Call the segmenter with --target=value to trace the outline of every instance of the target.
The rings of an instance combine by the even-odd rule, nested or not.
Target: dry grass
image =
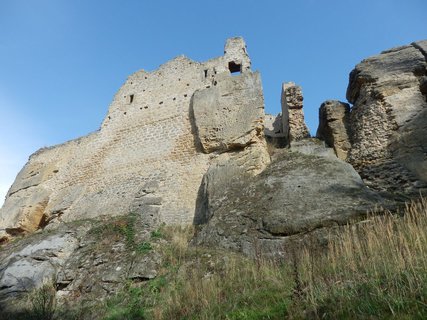
[[[427,203],[424,198],[407,206],[403,217],[394,215],[373,216],[366,222],[344,227],[339,236],[332,238],[326,253],[320,254],[304,250],[298,254],[297,267],[266,261],[258,257],[253,260],[229,252],[187,245],[193,234],[192,228],[164,228],[161,232],[164,243],[160,249],[164,258],[164,266],[157,279],[147,284],[132,301],[139,301],[144,310],[144,317],[148,319],[350,319],[360,318],[379,319],[394,317],[398,319],[427,319]],[[130,317],[126,319],[141,319]]]
[[[267,151],[271,158],[271,156],[273,156],[276,151],[277,147],[271,142],[267,142]]]
[[[305,291],[301,303],[307,306],[320,318],[389,317],[393,316],[423,318],[427,316],[427,203],[424,198],[407,206],[403,217],[390,214],[383,216],[372,216],[369,221],[362,224],[346,226],[338,238],[331,241],[326,255],[314,261],[309,252],[304,252],[301,257],[300,266],[300,277],[305,285]]]
[[[166,300],[162,306],[158,306],[155,311],[156,319],[255,319],[277,319],[285,317],[290,300],[290,293],[292,286],[288,273],[283,269],[263,262],[258,267],[251,261],[236,257],[229,257],[222,261],[213,262],[214,258],[208,254],[204,258],[210,260],[197,264],[190,264],[183,269],[180,269],[186,273],[174,282]]]

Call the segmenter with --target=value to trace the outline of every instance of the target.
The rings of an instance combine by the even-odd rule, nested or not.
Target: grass
[[[250,259],[240,255],[214,249],[195,247],[187,245],[194,232],[192,227],[164,227],[159,231],[166,242],[160,249],[163,259],[163,266],[158,276],[153,280],[142,283],[135,287],[131,284],[106,303],[103,319],[221,319],[226,315],[227,319],[280,319],[286,316],[292,289],[292,280],[289,276],[289,271],[287,267],[280,267],[272,262],[265,261],[260,264],[256,264]]]
[[[283,318],[287,313],[287,306],[290,301],[290,293],[292,289],[292,283],[287,268],[279,268],[272,262],[265,261],[261,264],[254,264],[253,261],[240,256],[222,252],[211,252],[206,249],[197,249],[193,248],[188,251],[177,271],[178,277],[171,277],[171,281],[162,304],[153,307],[153,318],[158,319],[268,319]]]
[[[238,254],[216,248],[206,248],[188,245],[195,231],[190,227],[163,227],[151,233],[149,242],[135,243],[130,220],[113,222],[112,230],[128,240],[134,251],[138,246],[142,252],[156,250],[162,257],[162,265],[155,279],[136,283],[127,283],[121,291],[100,305],[94,319],[239,319],[427,319],[427,199],[422,199],[409,205],[401,216],[389,214],[369,217],[367,221],[342,227],[340,232],[331,236],[328,248],[323,252],[307,249],[296,252],[296,259],[293,263],[268,261],[260,256],[250,259]],[[45,299],[40,302],[42,311]],[[98,232],[106,232],[104,228]]]
[[[35,290],[29,295],[29,298],[31,307],[28,314],[28,319],[41,320],[48,320],[53,319],[55,311],[56,305],[55,295],[56,291],[52,283],[45,283],[42,287]]]
[[[332,236],[326,252],[320,253],[306,249],[298,253],[296,264],[277,263],[257,257],[253,260],[229,252],[187,245],[193,234],[192,228],[164,228],[158,231],[167,242],[161,249],[165,264],[160,273],[161,285],[148,283],[143,289],[139,302],[144,306],[144,319],[357,319],[382,319],[386,318],[407,319],[427,319],[427,203],[425,199],[421,201],[408,205],[403,216],[393,215],[373,216],[360,224],[344,226],[338,236]]]
[[[316,317],[333,319],[340,318],[388,318],[395,317],[401,319],[427,319],[427,202],[423,198],[420,202],[408,204],[403,217],[389,214],[384,216],[371,217],[369,222],[351,226],[346,226],[338,238],[330,242],[326,255],[315,258],[307,250],[302,254],[299,263],[299,277],[304,286],[304,291],[299,304],[312,311]],[[297,305],[294,309],[302,309]]]
[[[136,232],[136,227],[137,215],[134,213],[130,213],[130,214],[113,218],[109,223],[103,223],[99,224],[91,229],[90,233],[99,239],[108,239],[113,242],[117,239],[124,239],[127,248],[129,252],[136,251],[136,252],[144,254],[148,252],[152,249],[150,243],[146,241],[141,242],[137,241]]]

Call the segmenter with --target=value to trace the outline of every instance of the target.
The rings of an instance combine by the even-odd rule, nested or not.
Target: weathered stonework
[[[263,93],[259,73],[246,73],[241,75],[224,78],[215,86],[201,90],[195,92],[192,101],[192,106],[198,138],[204,152],[209,153],[216,151],[222,152],[242,148],[261,141],[265,138],[262,133],[264,120]]]
[[[349,120],[350,108],[349,104],[334,100],[330,100],[323,102],[319,110],[319,125],[316,136],[320,139],[325,141],[328,146],[333,147],[337,157],[343,160],[346,160],[349,151],[351,147],[347,131],[348,121]]]
[[[267,114],[265,115],[264,128],[264,134],[267,142],[275,147],[282,148],[288,145],[285,134],[283,132],[282,116],[280,112],[277,116]]]
[[[148,220],[173,224],[191,223],[194,217],[198,190],[204,174],[221,152],[236,148],[242,151],[264,148],[263,127],[264,111],[261,82],[258,75],[250,70],[251,63],[242,37],[227,40],[224,56],[201,63],[179,56],[151,72],[141,70],[131,75],[115,95],[99,131],[79,139],[49,148],[42,149],[33,154],[14,182],[0,211],[0,236],[32,231],[49,223],[94,217],[100,215],[114,215],[125,214],[131,211],[147,215]],[[211,147],[203,130],[210,130],[199,111],[199,95],[215,96],[220,105],[209,104],[211,115],[215,114],[216,124],[227,123],[221,129]],[[227,87],[241,87],[244,91],[244,95]],[[258,172],[261,167],[248,172]],[[196,102],[193,113],[192,101]],[[242,75],[231,76],[235,72]]]
[[[266,136],[274,138],[279,137],[283,137],[282,119],[281,114],[276,115],[265,114],[264,129],[265,134]]]
[[[303,105],[303,97],[301,87],[296,85],[292,81],[287,83],[283,83],[281,97],[282,119],[283,132],[288,143],[306,138],[310,136],[309,131],[306,125],[304,120]]]
[[[249,58],[242,38],[227,40],[224,56],[200,64],[180,56],[152,72],[140,71],[131,76],[116,95],[101,129],[88,136],[36,152],[18,175],[0,212],[0,241],[16,234],[28,233],[45,226],[45,230],[6,244],[0,249],[0,318],[16,319],[22,309],[21,303],[28,300],[27,293],[40,288],[47,282],[52,286],[59,307],[78,306],[85,319],[95,319],[100,308],[87,309],[91,304],[112,296],[132,283],[139,287],[157,276],[169,258],[169,237],[155,239],[152,232],[159,223],[194,223],[198,228],[192,243],[241,251],[250,256],[291,260],[299,250],[325,248],[333,235],[342,231],[342,227],[361,219],[363,224],[371,222],[364,219],[368,211],[397,210],[403,200],[426,192],[427,156],[427,40],[387,51],[360,63],[351,74],[348,96],[355,107],[336,101],[322,103],[318,134],[335,152],[318,139],[299,139],[309,134],[303,120],[301,89],[293,84],[285,87],[282,94],[285,116],[264,116],[260,74],[251,72]],[[289,148],[267,150],[264,133],[269,141],[281,142]],[[152,250],[138,254],[140,246],[149,243]],[[200,256],[184,268],[200,267]],[[53,222],[92,217],[97,218],[58,224]],[[228,262],[226,250],[215,252]],[[230,72],[242,73],[231,78]],[[363,175],[364,182],[355,169]]]
[[[427,41],[420,41],[407,46],[403,46],[385,51],[379,55],[364,60],[350,73],[350,82],[347,92],[347,99],[354,104],[350,114],[349,125],[349,133],[352,146],[347,160],[358,170],[365,182],[375,189],[409,196],[416,196],[420,193],[427,193],[427,126],[427,104],[423,85],[427,71],[426,57]]]

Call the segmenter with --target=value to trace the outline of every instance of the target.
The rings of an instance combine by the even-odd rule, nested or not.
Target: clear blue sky
[[[209,1],[87,0],[0,0],[0,205],[10,184],[31,153],[41,147],[56,144],[81,136],[98,129],[113,96],[129,74],[141,69],[152,70],[173,57],[183,54],[199,62],[222,54],[225,39],[232,36],[244,36],[254,69],[261,71],[267,113],[278,113],[280,108],[280,88],[283,81],[293,81],[303,87],[306,119],[313,135],[316,131],[318,107],[326,99],[344,100],[349,71],[361,60],[388,48],[427,38],[427,0],[335,0],[253,1],[213,0]]]

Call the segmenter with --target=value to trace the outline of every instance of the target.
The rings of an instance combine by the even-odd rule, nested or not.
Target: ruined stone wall
[[[350,105],[336,100],[328,100],[321,104],[319,111],[319,126],[316,135],[319,139],[324,140],[329,147],[333,147],[338,158],[345,161],[351,148],[351,146],[348,135],[348,126],[350,111]]]
[[[427,192],[427,162],[426,158],[427,150],[427,108],[426,95],[422,93],[421,83],[427,72],[426,54],[427,40],[385,51],[379,55],[364,60],[350,73],[350,82],[347,92],[347,99],[354,104],[351,111],[348,126],[351,149],[347,159],[359,172],[364,180],[374,189],[415,196]]]
[[[166,63],[153,72],[139,71],[130,76],[114,97],[100,130],[88,136],[47,149],[43,149],[32,155],[12,186],[0,214],[0,228],[10,233],[35,230],[41,225],[50,221],[71,220],[96,216],[125,214],[131,211],[139,211],[155,222],[180,223],[190,223],[194,217],[196,199],[203,175],[217,154],[202,149],[196,130],[192,109],[192,98],[195,92],[219,86],[233,78],[238,82],[247,74],[251,75],[250,62],[243,39],[233,38],[227,41],[224,56],[201,63],[180,56]],[[261,84],[259,80],[255,85],[261,99],[255,103],[242,103],[234,108],[257,108],[264,112]],[[243,73],[240,77],[231,76],[231,72]],[[245,100],[245,96],[238,96],[238,100]],[[263,115],[258,125],[262,126]],[[31,224],[26,220],[34,220]]]
[[[296,85],[292,82],[282,84],[281,102],[282,116],[283,132],[288,143],[310,137],[309,131],[305,123],[303,109],[303,97],[301,87]]]

